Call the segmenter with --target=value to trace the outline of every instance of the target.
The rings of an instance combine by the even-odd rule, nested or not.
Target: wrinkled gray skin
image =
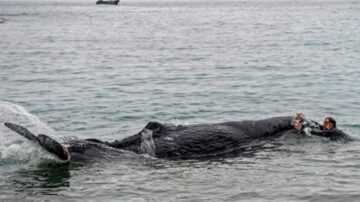
[[[252,121],[243,121],[229,122],[210,124],[204,124],[181,126],[166,125],[156,122],[149,122],[144,129],[135,135],[119,140],[112,142],[105,142],[95,139],[87,139],[87,141],[95,142],[124,150],[129,150],[138,153],[145,153],[160,158],[187,158],[211,155],[216,155],[223,154],[238,150],[253,141],[276,136],[281,132],[292,129],[291,123],[292,117],[288,116],[284,117],[276,117],[262,120]],[[149,142],[148,147],[144,146],[144,136],[152,136],[152,140],[148,138],[146,142]],[[70,146],[70,151],[76,152],[80,148]]]
[[[67,143],[70,145],[69,150],[72,153],[80,153],[86,150],[88,144],[95,145],[105,145],[116,149],[127,150],[137,153],[146,153],[152,156],[160,158],[194,158],[204,156],[218,155],[225,154],[242,149],[254,141],[262,140],[278,136],[289,130],[293,130],[291,124],[292,116],[285,116],[283,117],[275,117],[261,120],[251,121],[239,121],[209,124],[201,124],[181,126],[166,125],[156,122],[149,122],[143,130],[132,136],[111,142],[106,142],[96,139],[88,139],[79,144],[79,142],[75,143]],[[340,130],[333,130],[326,134],[320,135],[328,137],[332,140],[350,140],[352,139]]]
[[[204,124],[184,126],[167,126],[157,123],[150,123],[146,126],[154,131],[155,156],[163,158],[202,156],[219,154],[223,154],[238,150],[253,141],[266,138],[271,136],[275,136],[280,132],[291,129],[291,117],[276,117],[276,118],[254,121],[246,121],[230,122],[211,124]]]

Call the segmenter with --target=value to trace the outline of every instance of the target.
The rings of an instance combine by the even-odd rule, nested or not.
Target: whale
[[[218,156],[235,152],[247,147],[253,143],[271,138],[275,138],[289,131],[297,135],[291,124],[293,116],[280,116],[257,120],[248,120],[201,124],[179,125],[164,124],[159,122],[150,122],[141,130],[135,134],[120,140],[108,141],[92,138],[87,139],[66,141],[60,144],[65,146],[59,146],[60,143],[52,141],[46,141],[57,146],[48,145],[43,143],[44,141],[37,140],[34,142],[40,142],[43,147],[52,149],[46,149],[46,151],[54,151],[53,153],[62,155],[61,158],[69,160],[72,155],[83,154],[90,150],[102,150],[113,149],[130,151],[137,154],[146,154],[158,158],[176,159],[177,158],[197,158],[207,156]],[[348,141],[353,140],[350,136],[340,130],[336,130],[326,131],[320,135],[332,140],[339,141],[337,140]],[[33,137],[30,140],[34,141],[35,135],[28,135],[29,131],[18,125],[6,123],[9,128],[20,134],[26,132],[25,137]],[[37,137],[44,139],[44,135],[42,134]],[[58,148],[56,152],[53,148]]]
[[[292,128],[291,123],[292,117],[274,117],[274,118],[252,121],[238,121],[218,123],[208,124],[180,125],[176,126],[163,124],[158,122],[149,122],[141,131],[134,135],[119,141],[107,142],[102,142],[116,148],[132,151],[136,153],[146,153],[152,156],[160,158],[186,158],[225,154],[239,149],[253,141],[275,136],[281,132]],[[89,141],[98,141],[92,140]]]
[[[217,156],[230,153],[235,152],[247,147],[253,143],[280,136],[287,132],[298,134],[291,124],[293,116],[281,116],[258,120],[250,120],[234,121],[218,123],[183,125],[174,125],[164,124],[157,122],[150,122],[140,131],[134,135],[125,138],[121,140],[117,140],[110,142],[103,141],[98,139],[86,139],[86,141],[102,144],[115,148],[123,150],[128,150],[140,154],[147,154],[159,158],[196,158],[206,156]],[[320,135],[334,141],[349,141],[354,139],[339,129],[327,131]],[[72,150],[70,145],[70,151]],[[76,150],[79,148],[73,148]]]

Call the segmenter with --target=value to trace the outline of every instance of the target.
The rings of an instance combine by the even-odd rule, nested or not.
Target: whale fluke
[[[5,126],[19,134],[29,140],[36,145],[40,146],[43,149],[54,156],[58,159],[62,161],[69,161],[70,157],[69,153],[65,147],[61,144],[52,138],[46,135],[42,134],[40,134],[37,136],[30,132],[29,130],[22,126],[17,124],[7,122],[7,123],[4,124]]]

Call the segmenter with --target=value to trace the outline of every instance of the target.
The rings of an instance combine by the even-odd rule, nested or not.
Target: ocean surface
[[[60,164],[20,136],[6,128],[2,123],[11,121],[25,125],[35,133],[45,133],[61,141],[70,138],[97,138],[105,140],[120,139],[139,132],[150,120],[176,125],[259,119],[302,112],[311,118],[321,122],[326,115],[335,117],[340,128],[356,139],[360,137],[360,2],[356,0],[225,0],[196,1],[166,0],[122,0],[118,6],[95,5],[95,1],[46,0],[0,0],[0,201],[212,201],[360,201],[360,142],[356,140],[348,143],[334,142],[318,137],[281,137],[263,148],[228,157],[186,160],[167,160],[129,153],[67,164]]]

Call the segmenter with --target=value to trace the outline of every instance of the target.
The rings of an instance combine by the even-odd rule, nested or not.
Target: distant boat
[[[95,3],[98,4],[108,4],[117,5],[118,4],[120,0],[99,0]]]

